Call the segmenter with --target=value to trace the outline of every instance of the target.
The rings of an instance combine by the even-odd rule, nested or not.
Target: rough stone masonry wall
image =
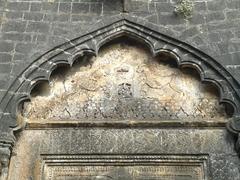
[[[122,2],[118,0],[111,1],[107,0],[48,0],[43,1],[37,0],[32,1],[12,0],[0,0],[0,100],[13,79],[30,63],[40,55],[59,44],[65,42],[82,34],[92,25],[104,17],[118,14],[122,12]],[[240,82],[240,22],[240,0],[193,0],[194,6],[192,17],[186,22],[183,17],[174,15],[174,8],[176,5],[176,0],[133,0],[129,13],[133,16],[137,16],[141,18],[146,19],[150,22],[168,27],[170,31],[174,32],[176,38],[189,43],[195,47],[199,48],[216,59],[229,70],[229,72]]]
[[[122,12],[122,4],[120,0],[60,0],[42,1],[0,0],[0,101],[8,87],[21,71],[40,55],[60,44],[68,41],[85,33],[94,24],[105,17],[113,16]],[[183,17],[174,15],[174,8],[177,3],[173,0],[153,0],[151,1],[143,0],[141,1],[132,1],[132,7],[128,13],[133,16],[137,16],[160,26],[166,26],[169,30],[169,34],[174,34],[174,37],[188,43],[210,55],[225,67],[234,76],[237,81],[240,81],[240,0],[193,0],[194,8],[192,17],[186,21]],[[239,160],[233,146],[233,138],[229,136],[225,129],[218,133],[211,130],[209,133],[196,134],[197,140],[192,135],[190,139],[188,135],[194,133],[184,130],[178,134],[184,133],[184,137],[180,136],[174,131],[172,139],[160,134],[159,137],[153,133],[159,134],[154,128],[152,137],[153,142],[147,138],[145,142],[137,136],[142,135],[144,137],[152,133],[146,132],[142,132],[136,131],[136,135],[134,136],[134,130],[124,130],[120,129],[117,138],[122,146],[122,148],[116,147],[116,150],[112,150],[113,145],[117,141],[114,139],[109,143],[116,131],[107,134],[105,130],[100,130],[102,135],[110,135],[105,138],[99,135],[98,130],[96,130],[96,135],[87,129],[85,134],[76,130],[75,134],[77,140],[73,139],[74,143],[70,146],[61,143],[62,139],[58,132],[51,138],[43,138],[38,138],[39,141],[45,139],[50,139],[51,142],[36,144],[35,149],[41,144],[43,150],[39,153],[49,152],[53,153],[64,152],[65,147],[73,147],[77,141],[75,151],[70,152],[83,153],[89,152],[98,153],[103,152],[107,153],[111,152],[120,153],[128,152],[137,153],[145,153],[143,152],[159,153],[161,149],[165,152],[174,153],[210,153],[210,165],[212,177],[216,179],[239,179]],[[155,147],[162,138],[167,140],[165,145],[170,148]],[[20,159],[28,156],[28,152],[20,151]],[[90,144],[85,140],[86,134],[90,134],[90,141],[94,144]],[[127,144],[129,137],[134,137],[133,143]],[[194,150],[190,150],[189,141],[194,144]],[[209,141],[200,139],[207,134]],[[71,137],[68,130],[63,137]],[[53,151],[44,150],[50,146],[53,147]],[[30,137],[36,132],[27,131]],[[109,150],[101,149],[110,144]],[[95,137],[100,137],[98,142],[94,143]],[[85,149],[79,152],[80,147],[89,147]],[[181,147],[178,146],[183,142],[188,142]],[[145,143],[146,147],[142,147],[140,143]],[[164,130],[164,134],[169,134],[169,131]],[[3,169],[7,169],[7,162]],[[121,136],[120,131],[126,136]],[[200,146],[194,143],[200,142]],[[18,146],[16,146],[16,152],[18,152]],[[26,144],[35,145],[31,142]],[[58,146],[65,146],[59,149]],[[216,138],[212,138],[215,133]],[[29,142],[31,138],[26,138]],[[132,150],[127,148],[137,148]],[[17,171],[16,176],[17,174],[22,171]],[[175,145],[172,141],[176,141]],[[197,132],[200,130],[193,130]],[[64,142],[71,142],[67,140]],[[43,132],[44,135],[48,134]]]

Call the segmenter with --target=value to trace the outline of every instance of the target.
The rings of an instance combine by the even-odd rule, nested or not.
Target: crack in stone
[[[190,73],[182,72],[171,64],[171,60],[166,59],[166,54],[154,58],[142,48],[137,46],[131,46],[124,44],[115,44],[100,51],[97,57],[82,57],[74,67],[66,73],[62,73],[51,78],[50,83],[50,95],[40,95],[32,98],[31,102],[24,105],[23,116],[29,121],[36,119],[41,119],[41,121],[54,120],[78,120],[83,119],[106,120],[117,120],[134,119],[139,120],[150,119],[154,120],[171,119],[192,120],[201,118],[214,119],[225,119],[226,115],[223,106],[219,105],[217,95],[212,93],[211,87],[201,84],[192,71]],[[66,112],[65,116],[63,112]]]

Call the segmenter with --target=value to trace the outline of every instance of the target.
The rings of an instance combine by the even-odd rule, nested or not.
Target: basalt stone
[[[175,13],[175,7],[179,6],[180,1],[156,0],[114,0],[43,1],[19,1],[8,0],[0,2],[0,179],[8,180],[45,179],[136,179],[229,180],[240,180],[239,164],[240,98],[240,61],[239,0],[188,1],[193,4],[193,11],[187,18]]]

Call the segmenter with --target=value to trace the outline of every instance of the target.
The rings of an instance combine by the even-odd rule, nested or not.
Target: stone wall
[[[122,3],[119,1],[98,0],[60,1],[24,1],[20,0],[16,1],[11,0],[7,1],[1,0],[0,5],[0,73],[0,99],[9,85],[24,68],[40,55],[52,48],[71,39],[79,36],[84,33],[99,20],[109,16],[113,16],[122,12]],[[146,0],[138,1],[133,0],[129,14],[148,20],[148,21],[168,28],[169,30],[165,35],[170,35],[190,44],[202,50],[213,57],[226,67],[233,76],[239,81],[240,77],[239,73],[240,39],[239,23],[240,15],[239,16],[240,2],[237,0],[193,0],[194,8],[191,19],[190,17],[187,22],[183,17],[175,15],[174,10],[177,1],[169,0],[160,0],[148,1]]]
[[[131,5],[124,9],[123,1],[97,0],[54,0],[42,1],[0,0],[0,102],[5,102],[1,99],[6,93],[11,94],[15,92],[7,92],[13,81],[19,77],[17,76],[36,59],[53,48],[70,40],[97,28],[95,25],[108,17],[116,16],[124,12],[131,17],[136,17],[158,26],[165,35],[175,38],[189,44],[214,58],[227,72],[233,83],[240,88],[240,0],[193,0],[193,10],[187,18],[175,12],[175,7],[179,6],[179,2],[175,0],[132,0]],[[181,122],[176,127],[168,128],[154,128],[154,124],[144,128],[133,127],[129,128],[124,127],[106,128],[99,127],[83,128],[78,123],[69,125],[69,130],[66,123],[58,126],[57,130],[45,123],[39,126],[39,122],[34,122],[37,118],[43,119],[50,117],[54,114],[43,112],[37,108],[38,102],[47,100],[49,104],[49,96],[42,97],[36,96],[29,104],[25,103],[24,110],[19,122],[23,119],[23,123],[33,122],[26,126],[27,130],[14,134],[18,137],[12,155],[9,174],[10,180],[19,179],[20,175],[24,179],[33,179],[40,174],[41,168],[37,167],[37,162],[44,163],[44,158],[41,154],[66,154],[71,155],[80,153],[101,154],[124,154],[129,153],[154,155],[167,153],[180,156],[189,155],[194,159],[198,156],[206,156],[208,179],[225,180],[240,179],[239,160],[237,153],[234,149],[235,137],[231,137],[224,127],[229,117],[217,101],[218,94],[212,93],[212,89],[202,85],[193,77],[167,65],[151,64],[145,70],[152,68],[155,73],[162,75],[158,70],[163,69],[169,73],[176,73],[173,77],[181,79],[184,83],[189,80],[196,93],[197,98],[191,99],[192,95],[186,98],[192,101],[201,99],[205,100],[202,106],[204,111],[198,113],[197,120],[205,114],[204,118],[210,119],[215,123],[203,124],[185,124]],[[11,145],[5,139],[0,141],[0,178],[5,180],[7,176]],[[131,83],[127,82],[116,87],[117,96],[132,97],[132,104],[135,104],[137,95],[131,91]],[[159,97],[159,91],[155,89],[155,85],[163,83],[155,74],[148,74],[151,83],[146,86],[147,95],[155,94],[154,98]],[[98,73],[91,81],[97,81],[96,86],[88,87],[91,82],[80,81],[82,92],[89,94],[94,93],[91,88],[96,88],[101,81],[96,80]],[[50,87],[62,86],[66,83],[61,80],[72,76],[73,72],[79,72],[73,69],[62,78],[55,76],[57,81],[50,83]],[[55,115],[62,111],[62,120],[69,119],[69,111],[53,105],[57,110]],[[180,115],[181,119],[186,119],[185,109],[177,104],[177,109],[181,111]],[[91,68],[89,64],[84,68],[89,73],[97,68],[93,63]],[[167,107],[172,108],[172,103],[161,105],[160,109]],[[62,101],[67,102],[67,93],[73,91],[67,91]],[[72,87],[73,82],[67,79],[68,87]],[[171,119],[171,112],[162,118]],[[102,114],[100,110],[95,119],[98,119]],[[129,71],[121,67],[120,73]],[[91,116],[94,120],[95,112],[90,111]],[[137,54],[145,57],[142,53],[135,49]],[[126,108],[131,101],[121,105]],[[95,62],[102,58],[100,54],[95,60]],[[139,110],[132,114],[141,114]],[[211,109],[205,106],[212,104]],[[140,96],[142,100],[146,94]],[[47,109],[42,102],[43,109]],[[158,109],[152,113],[157,114]],[[76,116],[71,120],[80,118]],[[148,112],[148,107],[143,110]],[[191,71],[190,75],[196,74]],[[169,92],[170,88],[164,90]],[[151,101],[149,105],[155,104]],[[195,119],[190,116],[190,120]]]
[[[18,117],[28,124],[23,132],[17,134],[17,143],[13,150],[9,172],[10,179],[52,179],[56,177],[64,179],[82,176],[87,177],[125,179],[162,177],[166,176],[170,179],[173,175],[179,175],[183,178],[198,180],[207,179],[220,180],[230,179],[237,180],[240,175],[239,168],[239,159],[234,149],[234,138],[225,130],[224,126],[217,127],[219,123],[225,124],[229,119],[223,106],[219,105],[217,89],[207,84],[201,84],[198,73],[191,69],[185,69],[179,70],[176,65],[176,60],[167,53],[162,53],[155,57],[150,54],[148,49],[140,44],[136,44],[127,39],[122,42],[111,43],[101,49],[96,57],[83,57],[78,59],[72,67],[60,67],[53,72],[49,84],[43,83],[36,86],[32,93],[31,102],[25,102],[21,113]],[[127,155],[130,160],[132,155],[141,155],[133,158],[134,166],[122,164],[118,167],[119,159],[114,160],[116,153],[118,158],[125,160]],[[138,164],[136,160],[140,158],[144,153],[143,162],[156,159],[155,166]],[[149,123],[154,122],[159,124],[148,126],[133,126],[139,122]],[[207,125],[202,128],[197,125],[206,122],[216,123],[212,127]],[[163,163],[157,166],[156,162],[168,160],[170,164],[176,162],[170,166]],[[87,159],[96,165],[91,167],[91,163],[83,164]],[[112,127],[104,127],[104,123],[112,123]],[[119,122],[124,122],[127,127],[119,126]],[[114,168],[108,163],[116,161]],[[105,164],[99,163],[99,159],[104,160]],[[184,125],[179,127],[178,123]],[[97,122],[97,127],[93,124]],[[180,167],[176,165],[182,163]]]
[[[78,129],[68,128],[43,130],[45,129],[26,130],[21,134],[13,152],[14,155],[11,160],[10,169],[10,180],[40,179],[41,176],[47,179],[52,179],[47,176],[48,170],[42,170],[41,167],[43,164],[44,160],[49,161],[44,157],[47,156],[54,161],[60,160],[60,164],[58,163],[59,170],[64,171],[65,177],[70,179],[73,174],[70,172],[76,172],[75,174],[81,175],[81,172],[86,175],[90,168],[84,171],[76,170],[80,166],[76,165],[77,155],[89,156],[94,155],[98,155],[98,161],[105,158],[100,154],[118,155],[122,156],[127,155],[148,155],[153,158],[156,155],[165,155],[167,159],[169,154],[176,158],[179,154],[183,158],[189,155],[190,157],[185,164],[190,169],[194,161],[194,157],[198,157],[205,156],[207,161],[205,165],[207,172],[205,172],[206,177],[200,179],[221,180],[238,180],[240,176],[239,171],[239,160],[233,149],[233,140],[224,129],[164,129],[148,128],[149,129],[135,128],[126,129],[124,128],[117,129],[101,128],[79,128]],[[69,166],[68,170],[61,169],[65,163]],[[67,158],[75,160],[75,168]],[[105,165],[114,160],[110,159],[110,161],[105,162]],[[154,172],[150,165],[150,172]],[[104,175],[104,173],[99,172],[98,175]],[[150,160],[144,158],[145,162]],[[173,174],[177,172],[171,172],[168,174]],[[117,178],[113,174],[112,178]],[[127,179],[135,179],[133,178],[124,178]],[[87,164],[91,167],[91,163]],[[56,158],[57,154],[60,157]],[[184,175],[184,170],[181,171]],[[111,170],[107,172],[112,173]],[[202,175],[204,173],[198,172]],[[166,173],[170,170],[166,170]]]

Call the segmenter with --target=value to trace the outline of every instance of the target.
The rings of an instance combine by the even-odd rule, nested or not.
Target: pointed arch
[[[161,52],[168,52],[175,56],[179,67],[184,66],[190,66],[197,69],[200,74],[201,80],[213,83],[219,88],[220,94],[220,102],[230,104],[234,110],[234,118],[228,125],[229,129],[237,133],[240,129],[240,123],[237,119],[240,115],[240,85],[224,67],[214,59],[208,55],[186,43],[165,35],[167,28],[157,26],[153,24],[138,18],[123,14],[119,15],[107,18],[95,24],[92,31],[58,46],[50,50],[35,60],[19,74],[9,87],[6,93],[0,103],[0,121],[3,127],[6,132],[18,127],[16,112],[18,105],[23,101],[30,99],[30,93],[35,84],[40,81],[49,80],[52,71],[60,64],[67,64],[71,66],[78,57],[88,54],[97,55],[100,47],[113,39],[122,36],[127,36],[141,41],[149,47],[154,57]]]

